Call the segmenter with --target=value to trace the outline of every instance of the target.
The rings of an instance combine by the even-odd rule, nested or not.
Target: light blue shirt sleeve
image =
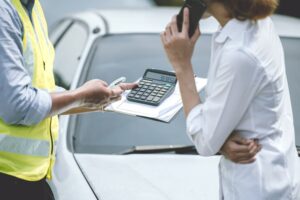
[[[46,91],[32,87],[30,75],[24,67],[24,62],[22,46],[22,32],[23,30],[21,21],[16,11],[8,1],[1,1],[0,4],[0,119],[6,123],[12,125],[22,125],[29,126],[37,124],[47,117],[52,107],[52,102],[50,94]]]

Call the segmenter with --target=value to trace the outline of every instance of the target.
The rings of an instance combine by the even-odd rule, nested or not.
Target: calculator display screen
[[[147,72],[146,77],[147,78],[161,81],[166,82],[172,83],[176,83],[176,78],[175,76],[171,76],[157,73],[151,72]]]

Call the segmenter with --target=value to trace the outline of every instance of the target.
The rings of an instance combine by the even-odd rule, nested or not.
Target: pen
[[[110,89],[112,89],[120,84],[125,82],[126,81],[126,77],[121,77],[117,79],[112,82],[109,86]]]

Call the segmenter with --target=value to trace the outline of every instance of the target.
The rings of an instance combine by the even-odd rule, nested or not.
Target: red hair
[[[231,17],[241,20],[248,20],[246,19],[255,20],[262,19],[274,13],[274,12],[277,8],[279,3],[278,0],[216,0],[219,2],[225,5],[226,9],[230,12]]]

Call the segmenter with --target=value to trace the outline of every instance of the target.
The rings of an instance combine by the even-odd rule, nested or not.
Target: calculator
[[[172,94],[175,88],[177,81],[176,74],[172,72],[165,71],[156,69],[147,69],[144,74],[142,79],[140,80],[138,84],[139,86],[131,91],[127,96],[127,100],[134,102],[145,104],[149,105],[156,106],[160,105],[164,100]]]

